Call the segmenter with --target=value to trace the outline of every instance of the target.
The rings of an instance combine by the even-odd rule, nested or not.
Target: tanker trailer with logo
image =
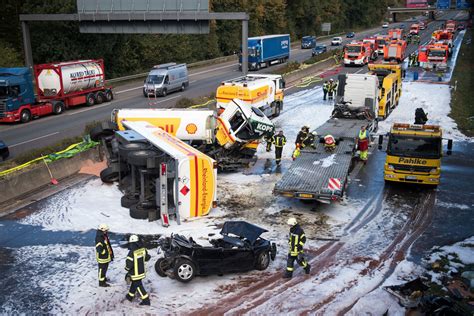
[[[81,105],[91,106],[113,100],[112,90],[105,85],[104,66],[103,60],[83,60],[77,61],[34,65],[34,81],[31,72],[28,68],[0,68],[0,122],[19,122],[26,123],[32,119],[51,114],[60,114],[66,109]]]

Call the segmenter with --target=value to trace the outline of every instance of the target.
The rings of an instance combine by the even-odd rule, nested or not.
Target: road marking
[[[196,82],[198,80],[193,80],[189,82],[190,84]]]
[[[177,96],[169,97],[169,98],[157,101],[151,101],[155,99],[147,99],[150,101],[149,104],[156,104],[161,103],[177,98],[181,97],[181,95],[175,95]]]
[[[354,73],[357,74],[361,72],[361,71],[365,70],[365,67],[362,67],[361,69]]]
[[[116,92],[115,93],[115,94],[119,94],[135,90],[143,88],[143,86],[138,86],[140,87],[136,87],[120,91]]]
[[[55,133],[51,133],[46,135],[31,139],[27,141],[21,142],[13,145],[9,145],[10,148],[25,144],[30,142],[38,140],[44,138],[54,135],[59,134],[59,132],[53,132]]]

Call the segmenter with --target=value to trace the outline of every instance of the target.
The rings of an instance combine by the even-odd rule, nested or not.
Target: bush
[[[337,49],[335,50],[328,51],[319,55],[317,55],[305,61],[304,60],[304,64],[310,65],[325,59],[333,56],[335,55],[339,57],[342,51],[341,49]]]
[[[273,73],[282,75],[285,74],[292,72],[299,69],[300,67],[300,63],[295,61],[291,62],[289,62],[284,66],[280,68],[273,72]]]

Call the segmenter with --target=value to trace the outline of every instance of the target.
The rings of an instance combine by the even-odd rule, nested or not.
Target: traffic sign
[[[449,0],[438,0],[437,3],[437,9],[450,9],[450,5],[451,1]]]
[[[472,6],[471,5],[468,1],[464,0],[456,0],[456,8],[459,9],[468,9]]]

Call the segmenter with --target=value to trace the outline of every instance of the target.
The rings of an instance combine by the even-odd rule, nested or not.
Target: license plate
[[[417,177],[415,176],[406,176],[406,180],[417,180]]]

